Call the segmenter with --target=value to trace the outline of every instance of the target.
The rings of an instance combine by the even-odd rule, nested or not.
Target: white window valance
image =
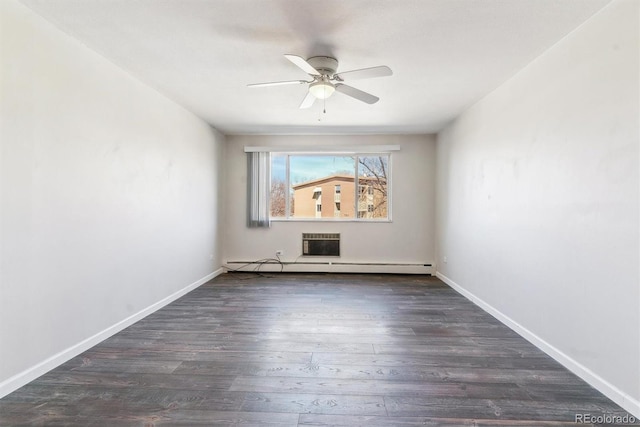
[[[400,145],[360,145],[356,146],[245,146],[243,151],[247,153],[256,152],[262,152],[277,153],[281,152],[292,153],[327,153],[346,154],[369,153],[387,153],[395,151],[400,151]]]

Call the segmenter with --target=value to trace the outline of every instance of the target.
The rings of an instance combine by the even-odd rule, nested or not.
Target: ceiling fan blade
[[[307,92],[307,94],[298,108],[303,109],[310,108],[313,104],[316,98],[311,92]]]
[[[392,70],[386,66],[377,66],[375,67],[355,70],[343,72],[335,74],[336,78],[341,81],[348,79],[359,79],[379,77],[390,76],[393,74]]]
[[[285,81],[271,82],[261,83],[249,84],[246,86],[251,87],[261,87],[276,86],[283,85],[300,84],[304,84],[309,83],[309,82],[302,80],[293,80],[291,81]]]
[[[373,104],[377,102],[379,98],[375,96],[355,88],[350,86],[339,83],[335,85],[335,90],[349,96],[359,100],[368,104]]]
[[[308,74],[313,75],[320,75],[322,74],[312,66],[304,59],[298,56],[289,54],[283,55],[294,64],[300,68]]]

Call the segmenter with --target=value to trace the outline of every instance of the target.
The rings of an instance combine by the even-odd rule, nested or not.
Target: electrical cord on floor
[[[278,258],[265,258],[258,260],[249,262],[242,265],[234,269],[226,265],[224,266],[227,270],[232,272],[247,273],[253,273],[257,274],[261,277],[274,277],[272,276],[268,276],[260,272],[260,268],[264,265],[270,263],[274,261],[280,264],[280,272],[283,272],[284,268],[284,264],[281,260],[278,255],[275,256]],[[257,266],[250,271],[242,270],[243,268],[256,264]]]

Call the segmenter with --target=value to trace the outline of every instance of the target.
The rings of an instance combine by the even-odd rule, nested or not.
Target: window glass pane
[[[272,218],[284,218],[286,210],[286,193],[287,189],[286,178],[286,155],[280,155],[272,152],[271,159],[271,181],[270,204],[270,214]]]
[[[377,219],[388,219],[388,185],[389,155],[381,156],[358,156],[358,193],[357,210],[358,218]]]
[[[355,218],[355,204],[353,200],[355,192],[355,158],[346,156],[314,155],[290,155],[289,164],[291,200],[290,201],[293,218]]]
[[[381,155],[364,155],[352,156],[272,153],[270,208],[271,218],[332,219],[349,219],[384,220],[388,219],[389,188],[390,184],[388,175],[390,158],[389,154]],[[287,205],[290,209],[287,215]]]

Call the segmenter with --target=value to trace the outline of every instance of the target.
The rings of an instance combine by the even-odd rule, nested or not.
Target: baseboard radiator
[[[375,273],[382,274],[386,273],[393,274],[421,274],[431,275],[435,274],[435,270],[432,264],[428,263],[390,263],[356,262],[321,261],[299,260],[294,262],[280,261],[269,259],[268,260],[250,261],[228,261],[225,266],[227,271],[250,272],[307,272],[330,273]]]

